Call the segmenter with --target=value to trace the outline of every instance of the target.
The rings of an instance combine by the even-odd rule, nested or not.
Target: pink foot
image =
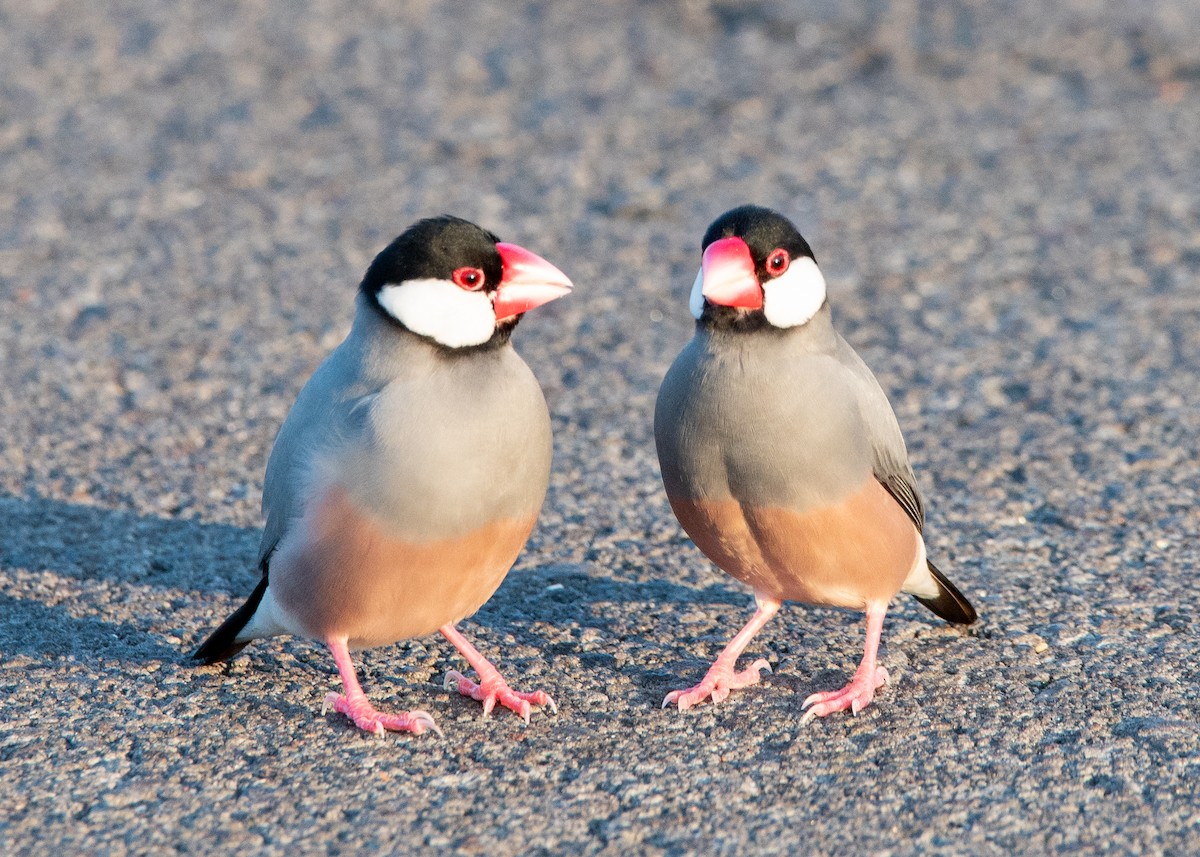
[[[730,663],[724,663],[719,659],[710,668],[703,680],[697,686],[684,690],[674,690],[667,694],[662,703],[662,708],[666,708],[673,703],[677,704],[680,711],[685,710],[710,697],[713,703],[717,704],[725,700],[732,690],[739,689],[759,683],[761,670],[771,672],[771,667],[765,659],[758,659],[747,668],[739,672],[734,672]]]
[[[802,726],[817,717],[822,717],[848,708],[856,715],[874,700],[875,691],[888,682],[888,673],[884,667],[877,666],[872,669],[857,671],[849,684],[840,690],[814,693],[805,699],[801,709],[809,709],[800,720]]]
[[[377,711],[364,696],[350,699],[346,695],[331,693],[326,695],[322,708],[322,716],[330,708],[351,718],[357,727],[365,731],[371,732],[382,738],[385,731],[408,732],[419,734],[431,729],[441,737],[442,733],[431,716],[420,709],[400,714],[390,714]]]
[[[444,680],[444,688],[483,702],[484,717],[489,716],[497,702],[520,715],[527,725],[530,720],[532,706],[548,706],[552,712],[557,713],[557,706],[553,699],[542,690],[526,693],[513,691],[499,673],[495,666],[482,655],[451,623],[443,626],[439,630],[461,653],[479,677],[478,685],[457,671],[449,671]]]
[[[345,637],[331,637],[326,641],[336,662],[346,694],[328,693],[322,707],[322,716],[331,707],[336,711],[350,717],[358,728],[383,738],[385,730],[410,732],[420,734],[429,729],[441,735],[441,731],[428,713],[417,710],[397,715],[378,712],[366,698],[357,679]]]
[[[497,703],[519,714],[527,725],[530,721],[532,706],[548,706],[552,712],[557,713],[556,702],[545,691],[521,692],[512,690],[502,677],[493,669],[491,673],[486,672],[478,685],[458,671],[451,671],[446,674],[444,681],[444,688],[483,702],[484,717],[489,716]]]
[[[737,660],[752,639],[779,609],[782,603],[777,599],[767,597],[755,591],[756,612],[747,623],[722,651],[699,684],[689,689],[672,691],[666,695],[662,704],[663,709],[675,702],[680,710],[685,710],[706,698],[711,698],[716,705],[726,699],[731,691],[759,683],[761,670],[772,671],[766,659],[758,659],[747,668],[739,672],[734,671]]]

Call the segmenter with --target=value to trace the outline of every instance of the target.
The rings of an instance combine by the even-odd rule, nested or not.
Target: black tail
[[[192,654],[192,659],[206,665],[228,660],[242,650],[248,642],[237,642],[236,637],[257,610],[268,585],[268,577],[264,574],[248,599],[214,631],[209,636]]]
[[[939,592],[935,597],[927,598],[915,595],[918,601],[940,617],[951,623],[967,625],[975,622],[978,617],[974,608],[962,593],[931,562],[927,561],[928,568],[939,587]]]

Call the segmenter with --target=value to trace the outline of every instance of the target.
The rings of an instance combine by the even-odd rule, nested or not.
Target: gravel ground
[[[865,4],[757,2],[356,3],[228,0],[206,3],[0,1],[0,853],[470,853],[1196,854],[1200,849],[1200,671],[1197,667],[1200,315],[1200,7],[1190,1],[878,0]],[[440,675],[463,664],[440,637],[375,650],[362,657],[366,690],[380,706],[431,710],[446,735],[367,737],[319,707],[337,672],[321,648],[292,639],[258,643],[226,668],[191,668],[185,655],[253,587],[262,473],[273,436],[304,379],[347,330],[355,286],[371,257],[414,218],[456,212],[548,257],[575,278],[577,292],[528,318],[516,343],[544,384],[556,427],[555,475],[538,530],[506,584],[464,629],[520,686],[553,691],[561,711],[523,723],[441,690]],[[705,225],[744,200],[775,206],[797,220],[822,261],[839,325],[890,391],[929,502],[930,553],[980,608],[982,622],[964,634],[902,598],[885,627],[883,662],[895,678],[866,712],[799,726],[799,701],[846,678],[860,656],[862,621],[851,613],[789,605],[748,650],[776,667],[762,685],[682,714],[657,708],[666,690],[692,683],[749,613],[749,592],[711,567],[679,531],[661,492],[650,427],[656,385],[691,331],[686,301]]]

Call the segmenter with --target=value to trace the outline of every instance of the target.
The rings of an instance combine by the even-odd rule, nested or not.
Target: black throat
[[[717,305],[705,302],[698,324],[711,330],[725,332],[752,332],[772,328],[763,311]]]

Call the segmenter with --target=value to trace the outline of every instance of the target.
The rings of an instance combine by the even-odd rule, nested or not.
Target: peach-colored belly
[[[859,608],[889,601],[900,589],[919,553],[919,532],[898,504],[873,477],[858,491],[836,505],[801,512],[781,507],[756,507],[731,499],[718,501],[668,497],[672,507],[689,536],[711,560],[729,574],[769,596],[815,604]]]
[[[296,531],[303,534],[282,544],[270,564],[270,586],[280,604],[315,639],[346,635],[352,647],[366,648],[426,634],[472,614],[494,594],[526,542],[537,518],[536,510],[526,518],[497,520],[456,539],[416,542],[386,535],[375,522],[354,507],[343,489],[334,488],[315,504]]]

